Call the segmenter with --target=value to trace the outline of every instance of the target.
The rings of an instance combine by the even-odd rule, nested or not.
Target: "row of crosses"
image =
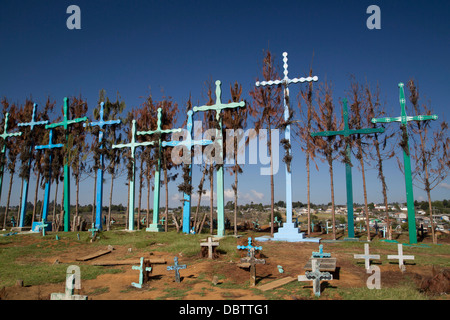
[[[188,138],[182,141],[162,141],[161,134],[178,132],[182,129],[175,129],[163,130],[161,120],[162,108],[158,109],[156,130],[144,131],[136,131],[136,121],[132,120],[131,141],[126,144],[113,145],[112,148],[130,148],[134,164],[135,148],[151,145],[158,142],[158,161],[155,179],[153,222],[146,231],[162,231],[162,226],[158,223],[159,217],[159,212],[161,156],[161,149],[168,146],[185,146],[192,157],[192,146],[213,144],[212,140],[192,140],[192,130],[193,114],[196,112],[214,110],[219,127],[216,131],[215,141],[219,143],[219,156],[223,158],[222,120],[221,113],[222,109],[244,107],[245,101],[224,104],[221,100],[221,80],[216,80],[216,101],[214,105],[197,106],[188,111],[187,129],[190,134]],[[68,120],[68,97],[64,101],[63,115],[65,119],[61,122],[50,124],[46,121],[35,121],[36,104],[33,105],[32,118],[30,122],[17,124],[20,126],[29,126],[31,131],[38,125],[43,125],[49,130],[49,145],[34,146],[35,149],[45,149],[62,148],[65,144],[52,144],[52,128],[63,127],[65,134],[65,142],[67,143],[69,125],[81,122],[85,122],[89,119],[85,117]],[[411,169],[408,142],[403,152],[408,213],[409,239],[411,244],[417,243]],[[284,79],[256,82],[255,86],[265,86],[282,85],[284,90],[284,121],[289,121],[289,84],[318,81],[318,76],[292,79],[288,77],[287,53],[283,52]],[[399,84],[400,93],[401,117],[372,119],[372,123],[382,123],[399,122],[406,127],[408,121],[414,121],[437,120],[437,115],[407,116],[405,108],[404,83]],[[349,128],[348,120],[349,116],[346,98],[343,103],[344,131],[328,131],[311,133],[311,136],[323,136],[340,135],[346,137],[356,134],[384,133],[384,128],[366,128],[355,130]],[[217,170],[217,236],[223,236],[225,228],[224,209],[224,177],[223,166],[219,166]],[[350,161],[346,161],[346,177],[348,220],[348,238],[354,238],[353,200],[351,165]],[[69,231],[70,211],[70,178],[67,154],[64,160],[64,231]],[[296,229],[292,220],[292,195],[291,172],[286,162],[286,222],[282,227],[288,230]],[[101,231],[102,203],[103,158],[101,154],[100,159],[101,164],[98,170],[97,177],[96,216],[95,227]],[[130,180],[129,230],[134,230],[135,163],[132,176]],[[185,193],[183,211],[183,233],[190,233],[191,195]],[[120,120],[105,121],[103,113],[104,103],[100,104],[100,118],[98,122],[85,123],[84,126],[97,126],[101,129],[107,125],[119,124]],[[28,189],[28,179],[24,183],[19,226],[23,227]],[[46,182],[43,208],[42,223],[46,222],[50,188],[50,179]],[[5,113],[4,132],[0,136],[2,140],[15,136],[21,136],[21,132],[11,133],[7,132],[9,114]],[[136,135],[155,135],[159,136],[158,141],[144,142],[136,142]],[[285,130],[285,139],[290,143],[290,124],[288,123]],[[0,194],[2,185],[4,167],[0,167]],[[351,158],[350,144],[346,144],[347,158]],[[5,154],[7,144],[2,144],[1,157]],[[101,144],[104,132],[100,130],[98,139]],[[191,160],[189,175],[191,181],[192,161]],[[289,145],[288,153],[292,153]]]

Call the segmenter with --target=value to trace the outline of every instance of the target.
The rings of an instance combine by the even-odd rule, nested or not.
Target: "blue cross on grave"
[[[139,283],[132,282],[132,284],[131,285],[137,288],[141,288],[144,283],[148,281],[148,272],[151,272],[152,268],[148,260],[146,261],[145,262],[144,257],[140,257],[140,265],[138,266],[132,266],[133,271],[134,270],[139,270],[140,274],[139,275]]]
[[[174,265],[172,266],[168,266],[167,269],[168,271],[173,270],[175,270],[175,280],[178,284],[179,283],[181,282],[179,270],[182,269],[186,269],[187,266],[185,265],[179,265],[178,262],[178,258],[176,257],[174,257]]]
[[[92,224],[92,228],[87,230],[90,232],[91,232],[91,242],[95,239],[96,235],[96,233],[100,230],[97,228],[95,228],[95,224],[93,222]]]
[[[96,192],[97,192],[96,197],[96,227],[101,230],[102,226],[101,220],[103,200],[103,176],[104,160],[103,155],[104,154],[100,153],[100,166],[97,171]],[[99,121],[87,123],[83,123],[83,127],[90,126],[99,126],[99,131],[98,142],[100,146],[100,149],[103,149],[102,141],[104,133],[103,132],[103,126],[109,125],[120,124],[122,120],[112,120],[104,121],[104,102],[100,103]]]
[[[252,243],[252,238],[250,237],[248,237],[248,245],[246,246],[239,245],[238,244],[237,249],[243,250],[247,249],[248,251],[247,255],[250,256],[251,252],[252,249],[257,250],[262,250],[262,246],[253,246]]]
[[[42,231],[42,236],[45,237],[46,229],[48,227],[48,223],[47,225],[43,220],[42,223],[37,226],[38,229]]]
[[[306,271],[305,275],[299,275],[298,277],[298,281],[313,281],[313,291],[315,295],[315,296],[319,297],[321,293],[320,288],[320,281],[323,280],[333,280],[333,275],[328,272],[320,272],[319,268],[320,264],[320,262],[316,259],[312,259],[312,271]]]
[[[324,253],[323,251],[323,247],[322,243],[319,247],[319,252],[312,252],[312,254],[311,258],[329,258],[331,257],[331,253]]]
[[[193,157],[192,148],[197,145],[205,146],[213,143],[212,140],[192,140],[193,126],[193,111],[189,110],[187,113],[188,117],[187,122],[187,128],[188,134],[186,138],[182,141],[173,140],[173,141],[162,141],[162,147],[170,146],[175,147],[181,147],[188,150],[186,154],[184,149],[183,151],[183,164],[189,164],[189,173],[190,185],[192,182],[192,161]],[[190,227],[191,205],[191,194],[184,193],[183,216],[183,233],[190,233]]]

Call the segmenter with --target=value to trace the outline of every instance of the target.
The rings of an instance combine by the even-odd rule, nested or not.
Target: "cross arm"
[[[383,128],[363,128],[365,129],[360,129],[350,130],[350,134],[365,134],[378,133],[382,133],[386,130]]]
[[[318,136],[326,137],[336,135],[344,135],[345,132],[342,130],[340,131],[329,131],[315,132],[311,133],[312,138],[313,137]]]
[[[401,122],[401,117],[387,117],[383,118],[372,118],[371,121],[373,123],[384,123],[397,122]]]

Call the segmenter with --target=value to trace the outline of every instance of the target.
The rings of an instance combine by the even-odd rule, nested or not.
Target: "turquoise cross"
[[[353,201],[352,180],[351,157],[351,148],[350,144],[346,144],[346,153],[348,160],[345,164],[346,170],[346,181],[347,199],[348,233],[349,238],[355,238],[354,227],[354,216]],[[345,137],[356,134],[365,134],[380,133],[384,132],[384,128],[374,128],[352,129],[349,128],[349,116],[347,103],[347,99],[345,97],[343,100],[343,110],[344,126],[344,130],[334,131],[325,131],[321,132],[311,133],[311,136],[314,137],[318,136],[327,137],[337,135],[341,135]]]
[[[219,156],[221,160],[221,165],[223,162],[223,149],[222,126],[221,110],[231,108],[245,107],[245,103],[244,101],[225,104],[222,103],[221,98],[221,81],[217,80],[215,83],[216,87],[216,103],[210,106],[206,105],[200,107],[196,106],[193,108],[193,112],[214,110],[216,119],[218,121],[220,129],[216,131],[216,136],[215,141],[219,142],[219,147],[217,151],[219,151]],[[224,177],[223,166],[220,166],[217,170],[217,236],[223,236],[225,232],[224,205]]]
[[[103,190],[103,173],[104,161],[103,154],[100,154],[100,166],[97,171],[96,192],[97,192],[96,197],[96,227],[101,230],[102,228],[102,223],[101,218],[102,220]],[[121,123],[121,120],[114,120],[104,121],[104,102],[100,102],[100,108],[99,121],[95,122],[90,122],[88,125],[91,126],[98,126],[100,130],[99,131],[98,141],[101,149],[103,149],[102,140],[104,134],[103,131],[103,127],[107,125],[112,125]],[[85,128],[87,125],[85,122],[83,125]]]
[[[319,252],[312,252],[312,258],[329,258],[331,257],[331,253],[324,253],[323,250],[323,245],[321,245],[323,244],[319,245]]]
[[[250,237],[248,237],[248,245],[246,246],[239,245],[238,244],[237,249],[243,250],[247,249],[248,251],[248,255],[250,255],[251,250],[262,250],[262,246],[253,246],[252,243],[252,238]]]
[[[91,234],[92,240],[93,240],[96,234],[97,231],[98,233],[99,229],[95,228],[95,224],[93,222],[92,224],[92,228],[87,230],[90,232],[91,232]]]
[[[284,78],[280,80],[273,80],[258,82],[254,83],[257,87],[262,86],[282,85],[284,89],[284,121],[288,121],[290,113],[289,110],[289,90],[288,86],[292,83],[300,83],[307,82],[318,81],[318,76],[303,78],[305,77],[290,79],[288,75],[287,52],[283,52],[283,56]],[[286,162],[286,170],[285,168],[286,176],[286,225],[282,227],[294,230],[294,225],[292,222],[292,197],[291,170],[288,169],[288,165]],[[288,124],[285,130],[285,139],[290,143],[290,125]],[[289,148],[288,153],[291,154],[291,148]],[[299,233],[294,231],[292,234],[297,234]]]
[[[37,226],[39,227],[38,228],[42,231],[42,236],[45,237],[46,233],[46,227],[48,227],[48,223],[47,225],[44,220],[43,220],[41,224]]]
[[[64,161],[64,231],[67,232],[69,231],[70,221],[70,170],[68,162],[68,156],[66,153]],[[68,99],[66,96],[64,99],[63,116],[64,120],[60,122],[56,123],[48,124],[44,127],[47,129],[51,129],[59,127],[63,127],[65,132],[65,138],[67,144],[68,135],[68,131],[69,125],[85,121],[89,118],[85,117],[68,120]]]
[[[188,135],[186,139],[182,141],[162,141],[162,147],[169,146],[175,147],[180,146],[186,147],[187,151],[190,156],[189,169],[189,173],[190,183],[192,183],[191,177],[192,173],[192,163],[193,155],[191,150],[193,146],[198,145],[202,145],[202,146],[211,144],[214,142],[211,140],[192,140],[193,126],[193,111],[189,110],[187,113],[188,117],[187,123],[187,127]],[[191,201],[191,194],[184,193],[183,216],[183,232],[189,234],[190,232]]]
[[[152,267],[145,267],[144,264],[144,257],[141,257],[140,260],[140,265],[138,266],[132,266],[132,270],[139,270],[139,283],[132,282],[132,284],[131,285],[137,288],[142,288],[142,286],[144,283],[145,279],[149,278],[148,277],[146,273],[151,271],[152,269]]]
[[[407,123],[410,121],[415,121],[438,120],[438,115],[429,115],[407,116],[405,107],[406,101],[404,91],[404,83],[398,83],[399,91],[399,99],[401,107],[401,113],[400,117],[372,118],[371,123],[381,123],[400,122],[406,133],[406,146],[403,151],[403,152],[405,183],[407,203],[408,220],[409,238],[410,245],[417,243],[414,202],[411,167],[411,162],[409,152],[409,146],[407,128]]]
[[[127,144],[121,144],[113,145],[112,148],[130,148],[132,161],[133,161],[132,178],[129,183],[130,183],[129,194],[130,198],[129,213],[129,227],[128,225],[129,230],[134,230],[134,214],[135,204],[134,206],[135,200],[135,183],[134,185],[135,177],[135,151],[137,147],[144,146],[153,145],[155,141],[140,142],[142,143],[136,142],[136,120],[133,119],[132,121],[131,142]]]
[[[31,168],[31,164],[32,158],[30,157],[28,161],[28,173],[27,178],[23,178],[23,185],[22,200],[20,208],[20,216],[19,227],[24,227],[24,225],[26,206],[28,194],[29,173]],[[37,105],[35,102],[33,105],[32,114],[32,118],[30,122],[26,123],[19,123],[16,125],[21,126],[29,126],[30,128],[30,132],[33,132],[34,128],[34,126],[47,124],[49,120],[39,121],[35,121],[35,116]],[[30,148],[30,154],[32,154],[33,148],[33,142]]]
[[[151,135],[158,134],[158,144],[159,144],[157,165],[157,169],[155,172],[154,200],[153,215],[153,223],[145,230],[150,231],[154,231],[156,232],[161,231],[162,227],[158,223],[159,215],[160,193],[160,182],[161,160],[161,148],[163,147],[161,135],[164,134],[177,132],[181,132],[181,129],[162,129],[162,108],[158,108],[157,113],[157,126],[156,130],[142,131],[138,131],[136,135]]]

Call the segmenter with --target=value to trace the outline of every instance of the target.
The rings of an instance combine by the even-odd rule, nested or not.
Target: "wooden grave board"
[[[125,260],[111,260],[95,262],[91,263],[91,265],[104,266],[125,265],[130,265],[139,264],[141,260],[131,259],[127,259]],[[163,258],[157,258],[153,259],[146,259],[147,262],[147,260],[152,264],[166,264],[166,260]]]
[[[336,268],[336,263],[337,259],[335,258],[316,258],[317,261],[320,262],[319,271],[329,271],[334,272]],[[311,270],[312,270],[311,259],[305,264],[304,269],[308,271]]]
[[[76,261],[85,261],[93,259],[98,257],[109,253],[112,252],[112,249],[108,249],[106,250],[102,250],[92,254],[90,254],[86,256],[78,258],[76,258]]]
[[[265,291],[270,290],[284,285],[291,282],[296,280],[296,278],[292,277],[284,277],[286,278],[279,279],[263,285],[262,285],[256,288],[263,291]]]

